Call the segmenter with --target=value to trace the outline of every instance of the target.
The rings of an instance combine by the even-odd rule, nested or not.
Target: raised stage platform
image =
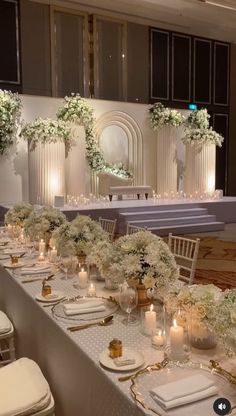
[[[159,200],[155,199],[143,200],[129,200],[106,202],[95,202],[73,207],[67,206],[61,209],[70,221],[79,213],[90,216],[94,219],[101,217],[109,219],[117,219],[117,233],[124,234],[128,222],[133,225],[146,228],[159,235],[166,235],[170,232],[177,234],[183,234],[216,231],[224,230],[224,223],[236,223],[236,197],[223,197],[222,199],[216,200],[199,200],[181,199]],[[0,221],[2,222],[4,218],[4,214],[11,205],[9,204],[0,204]]]

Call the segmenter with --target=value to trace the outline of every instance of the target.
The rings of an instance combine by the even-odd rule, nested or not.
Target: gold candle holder
[[[18,264],[18,262],[19,258],[16,256],[11,255],[10,258],[11,256],[11,263],[14,264]]]

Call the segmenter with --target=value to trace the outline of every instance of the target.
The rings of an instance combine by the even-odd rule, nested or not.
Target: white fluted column
[[[87,163],[86,156],[85,129],[82,126],[72,125],[71,130],[72,137],[73,141],[73,145],[68,154],[66,158],[66,190],[67,194],[77,196],[82,195],[80,194],[87,195],[89,186],[88,181],[90,182],[90,170]],[[89,169],[89,174],[87,173]]]
[[[177,191],[177,128],[166,126],[158,131],[157,144],[157,193],[163,195],[166,191],[166,193],[175,192]]]
[[[185,192],[188,194],[192,194],[197,191],[198,193],[211,192],[215,191],[215,173],[216,151],[216,146],[213,144],[203,144],[195,145],[187,144],[186,147],[185,173],[184,186]]]
[[[39,142],[34,150],[29,152],[29,201],[34,204],[50,205],[54,205],[54,195],[65,195],[65,146],[63,142],[43,144]]]

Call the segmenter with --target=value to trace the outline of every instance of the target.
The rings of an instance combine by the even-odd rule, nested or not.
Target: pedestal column
[[[157,142],[157,193],[163,195],[166,191],[166,193],[175,192],[177,191],[177,128],[166,126],[158,131]]]
[[[65,196],[65,146],[63,142],[43,144],[39,142],[34,150],[29,152],[29,200],[32,204],[53,205],[55,195],[61,195]]]
[[[215,173],[216,151],[216,146],[213,144],[204,143],[206,144],[187,144],[186,147],[185,174],[184,183],[184,188],[187,195],[192,194],[197,191],[198,193],[213,192],[215,189]]]

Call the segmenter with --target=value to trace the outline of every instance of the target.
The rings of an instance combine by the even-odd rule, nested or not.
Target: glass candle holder
[[[164,329],[164,323],[163,306],[159,304],[156,303],[149,306],[147,306],[140,308],[141,329],[141,333],[152,338],[154,336],[161,330],[163,333]]]
[[[168,359],[173,362],[185,362],[189,361],[190,357],[191,350],[190,337],[191,333],[190,329],[191,323],[191,319],[180,309],[173,311],[165,311],[165,348],[164,346],[165,353]]]

